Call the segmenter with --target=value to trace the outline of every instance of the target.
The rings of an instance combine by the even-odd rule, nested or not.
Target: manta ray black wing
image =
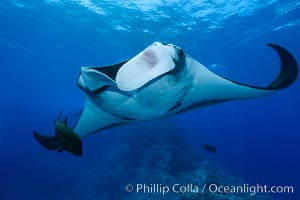
[[[35,131],[34,130],[33,134],[35,138],[41,145],[50,150],[56,150],[62,147],[63,145],[63,144],[59,139],[58,141],[55,137],[47,136],[43,135]]]
[[[249,85],[237,82],[224,77],[222,77],[236,84],[256,89],[265,90],[276,90],[283,89],[291,85],[297,79],[298,73],[298,65],[293,55],[288,51],[284,48],[278,45],[274,44],[268,44],[268,46],[269,46],[275,50],[279,56],[281,61],[281,67],[280,72],[273,82],[266,87],[262,87]]]
[[[234,100],[245,99],[251,99],[260,97],[265,96],[274,92],[278,90],[283,89],[289,86],[294,83],[297,78],[298,74],[298,65],[293,55],[288,51],[284,48],[278,45],[272,44],[267,44],[276,51],[279,56],[281,63],[281,68],[279,73],[272,83],[265,87],[261,86],[256,86],[250,85],[243,83],[238,82],[222,76],[216,74],[212,72],[206,68],[189,57],[187,57],[188,61],[197,67],[198,67],[200,75],[196,77],[192,92],[184,100],[186,107],[178,112],[182,112],[200,107]]]
[[[271,47],[279,54],[281,61],[281,70],[278,76],[277,77],[267,88],[271,90],[276,90],[285,88],[289,86],[297,79],[298,73],[298,65],[295,59],[292,54],[282,47],[279,46],[274,44],[267,44]]]

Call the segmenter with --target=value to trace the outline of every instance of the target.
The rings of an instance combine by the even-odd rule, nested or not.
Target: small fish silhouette
[[[216,153],[217,151],[216,147],[213,146],[209,144],[203,144],[202,146],[206,151],[210,151],[211,152]]]

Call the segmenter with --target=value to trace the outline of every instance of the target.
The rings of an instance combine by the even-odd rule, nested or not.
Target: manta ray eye
[[[143,53],[143,57],[148,64],[152,67],[153,67],[157,64],[158,60],[156,56],[156,54],[153,50],[149,49],[147,50]]]

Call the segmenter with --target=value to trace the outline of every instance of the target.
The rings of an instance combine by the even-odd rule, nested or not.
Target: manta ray
[[[274,44],[267,44],[277,52],[281,61],[281,68],[277,77],[267,86],[255,86],[237,82],[214,73],[187,54],[180,48],[172,44],[168,44],[159,42],[155,42],[132,58],[109,66],[86,67],[82,67],[77,81],[77,85],[86,95],[86,99],[83,112],[74,129],[68,127],[67,122],[59,120],[60,114],[55,123],[55,133],[54,137],[42,135],[34,131],[34,136],[41,145],[51,150],[67,151],[75,155],[82,155],[82,144],[81,139],[99,131],[120,125],[133,122],[167,117],[205,106],[234,100],[251,99],[265,96],[287,87],[291,85],[296,79],[298,72],[298,66],[296,61],[292,54],[282,47]]]

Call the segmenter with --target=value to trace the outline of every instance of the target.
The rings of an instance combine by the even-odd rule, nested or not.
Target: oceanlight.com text
[[[259,194],[294,194],[294,186],[270,186],[257,184],[255,185],[244,184],[242,185],[234,185],[228,186],[230,185],[207,184],[202,185],[192,184],[184,184],[184,185],[176,183],[172,185],[165,185],[157,183],[150,184],[140,183],[134,185],[128,184],[125,187],[125,191],[129,193],[134,192],[138,194],[142,193],[147,194],[158,194],[165,195],[169,193],[177,193],[175,194],[184,193],[205,193],[210,192],[208,193],[225,194],[248,194],[252,196]]]
[[[244,184],[239,186],[226,186],[214,184],[204,184],[202,192],[203,192],[207,191],[211,193],[217,193],[221,194],[232,193],[244,193],[252,195],[252,196],[258,194],[290,194],[294,193],[294,187],[292,186],[270,186],[257,184],[255,185]]]

